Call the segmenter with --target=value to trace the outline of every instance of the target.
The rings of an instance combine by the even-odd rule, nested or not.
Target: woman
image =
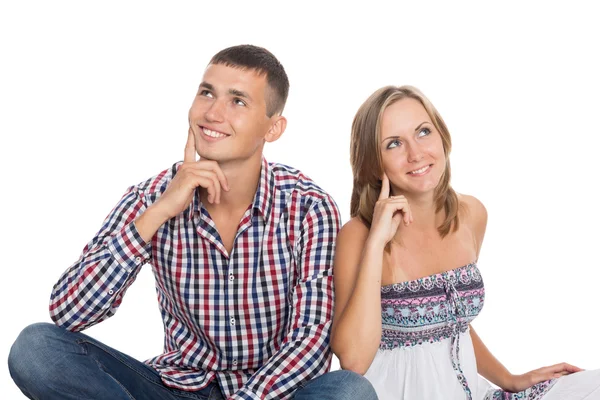
[[[491,354],[470,324],[484,305],[484,286],[476,264],[486,228],[487,216],[485,206],[474,197],[455,193],[450,184],[449,155],[452,143],[447,127],[438,112],[421,92],[411,86],[395,87],[389,86],[376,91],[359,109],[352,125],[351,155],[354,183],[351,204],[351,220],[343,227],[338,236],[335,264],[336,307],[332,330],[331,345],[343,368],[364,374],[374,386],[380,399],[536,399],[553,400],[600,398],[600,371],[585,371],[564,362],[520,375],[513,375]],[[501,388],[495,389],[477,373]]]

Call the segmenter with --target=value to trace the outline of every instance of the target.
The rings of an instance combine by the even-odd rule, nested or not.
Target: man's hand
[[[190,127],[185,148],[184,161],[175,176],[159,199],[144,212],[135,222],[136,227],[140,235],[146,242],[150,241],[160,226],[170,219],[180,214],[190,205],[196,188],[201,187],[206,189],[208,193],[208,202],[219,204],[222,190],[230,191],[224,174],[216,161],[202,160],[196,161],[195,138]]]
[[[190,127],[187,142],[185,147],[184,160],[177,173],[169,185],[166,190],[155,204],[157,209],[164,215],[167,220],[176,216],[185,210],[190,204],[196,188],[201,187],[206,189],[208,193],[208,203],[220,203],[221,190],[229,190],[226,178],[216,161],[202,160],[196,161],[196,154],[195,139],[192,131]]]

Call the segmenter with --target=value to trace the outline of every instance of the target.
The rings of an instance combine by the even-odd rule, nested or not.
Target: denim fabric
[[[185,399],[208,400],[225,400],[217,383],[213,381],[206,387],[198,391],[190,392],[169,388],[163,384],[158,373],[147,365],[79,332],[71,332],[50,323],[37,323],[29,326],[23,330],[11,348],[8,362],[11,375],[14,381],[24,394],[31,399],[52,400],[58,399],[65,400],[100,399],[121,400],[180,400]],[[374,389],[365,377],[349,371],[333,371],[320,376],[304,384],[295,394],[294,400],[348,400],[352,399],[369,400],[377,400]]]

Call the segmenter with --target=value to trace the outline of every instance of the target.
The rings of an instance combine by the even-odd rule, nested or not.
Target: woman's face
[[[410,194],[421,195],[435,190],[444,172],[446,162],[441,136],[433,124],[425,109],[419,101],[411,98],[404,98],[387,107],[383,114],[382,119],[380,145],[384,171],[390,180],[393,194]]]

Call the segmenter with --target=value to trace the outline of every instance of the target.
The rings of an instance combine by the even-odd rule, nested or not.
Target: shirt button
[[[139,256],[135,258],[136,263],[138,263],[138,264],[142,261],[141,256],[140,258]]]
[[[108,291],[109,295],[113,295],[114,291],[112,289]]]
[[[236,321],[235,322],[235,318],[231,317],[233,318],[230,318],[230,325],[233,326],[234,326]]]
[[[229,276],[229,280],[231,283],[234,279],[234,275],[232,274],[230,275]]]
[[[237,365],[238,362],[237,359],[234,359],[232,363],[233,365]]]

